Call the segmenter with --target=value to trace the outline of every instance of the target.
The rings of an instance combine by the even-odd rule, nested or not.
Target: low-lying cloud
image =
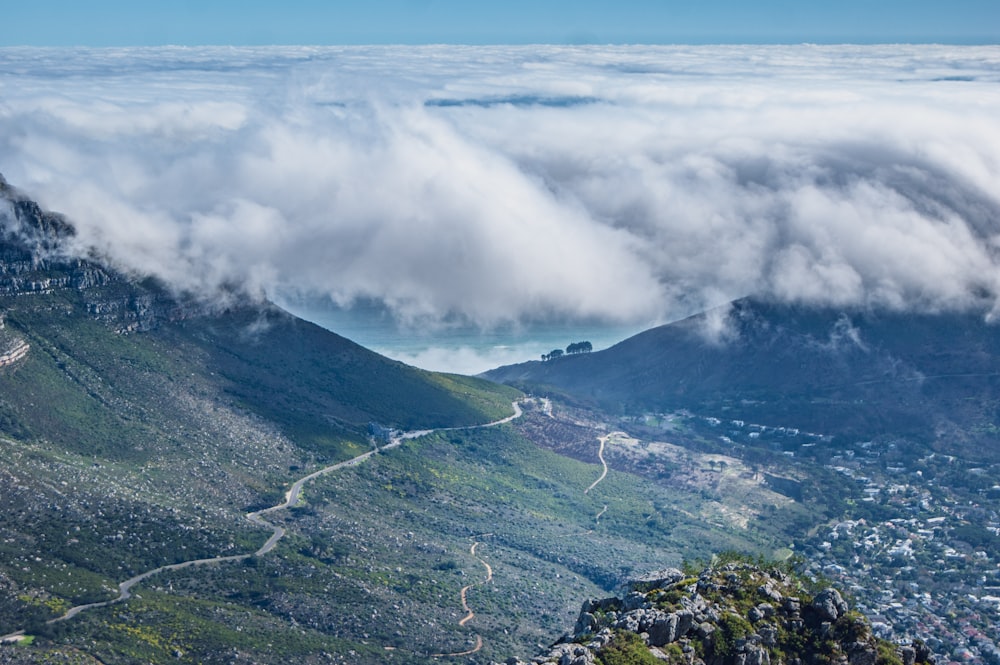
[[[528,321],[595,320],[630,324],[666,320],[748,294],[794,302],[903,309],[1000,311],[1000,53],[997,47],[799,47],[489,47],[76,50],[0,49],[0,170],[11,182],[75,222],[81,243],[98,247],[125,269],[157,274],[180,288],[206,292],[235,282],[276,297],[327,296],[336,302],[383,301],[403,322],[428,323],[459,320],[487,327]]]

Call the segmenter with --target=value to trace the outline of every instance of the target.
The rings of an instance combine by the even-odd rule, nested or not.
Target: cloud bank
[[[125,269],[155,273],[178,287],[207,293],[233,283],[277,297],[328,297],[337,303],[382,302],[403,322],[425,325],[458,321],[488,327],[559,320],[641,323],[668,320],[748,294],[787,302],[1000,313],[1000,47],[996,47],[378,47],[324,48],[0,49],[0,170],[9,181],[76,223],[81,244],[96,246]]]

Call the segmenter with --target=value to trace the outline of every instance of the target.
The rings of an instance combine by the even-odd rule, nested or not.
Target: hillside
[[[62,217],[46,213],[0,180],[0,194],[11,206],[0,232],[0,318],[5,324],[4,340],[12,350],[24,344],[31,351],[5,371],[0,423],[8,423],[5,433],[23,438],[42,438],[101,452],[126,452],[143,408],[156,404],[159,417],[173,395],[210,395],[224,405],[266,419],[301,446],[337,458],[365,444],[368,422],[406,429],[477,423],[507,412],[513,391],[498,391],[486,382],[425,372],[385,358],[328,331],[294,317],[271,304],[233,292],[213,301],[174,293],[155,281],[123,275],[94,257],[83,259],[70,255],[73,229]],[[158,426],[162,433],[183,430],[190,415],[177,408]]]
[[[258,544],[259,530],[241,519],[246,510],[275,503],[284,485],[307,470],[370,451],[369,424],[407,430],[480,424],[508,415],[517,392],[478,379],[425,372],[375,354],[342,337],[294,317],[271,304],[227,293],[226,306],[172,291],[153,280],[123,274],[92,253],[80,258],[73,228],[63,217],[47,212],[0,179],[0,481],[5,510],[0,518],[3,558],[0,568],[0,632],[58,613],[58,608],[107,596],[111,581],[163,564]]]
[[[90,252],[81,257],[70,222],[43,210],[5,184],[0,184],[0,484],[0,662],[207,663],[427,663],[474,652],[481,662],[504,653],[525,653],[571,626],[578,598],[603,593],[632,571],[723,548],[772,552],[788,533],[745,529],[740,520],[701,517],[702,499],[685,488],[600,467],[559,453],[562,432],[571,430],[594,449],[608,429],[600,417],[583,427],[578,416],[485,380],[424,372],[379,356],[263,302],[243,299],[237,290],[211,301],[172,291],[155,281],[122,273]],[[812,513],[755,482],[745,489],[760,510],[803,517]],[[517,421],[505,422],[518,398]]]
[[[921,314],[842,310],[771,304],[746,299],[732,304],[729,314],[730,334],[720,341],[710,341],[703,332],[714,313],[708,313],[646,331],[604,351],[498,368],[483,376],[529,389],[554,390],[622,413],[687,409],[703,415],[797,428],[829,435],[866,439],[877,436],[902,436],[992,458],[1000,453],[995,445],[1000,414],[1000,330],[978,314]]]

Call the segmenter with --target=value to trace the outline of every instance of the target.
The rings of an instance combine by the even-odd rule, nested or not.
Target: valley
[[[0,182],[18,230],[0,237],[0,498],[0,663],[384,663],[481,662],[530,657],[572,629],[584,599],[601,597],[650,571],[742,557],[797,568],[817,594],[834,578],[887,638],[925,640],[940,654],[963,662],[996,663],[998,500],[992,330],[963,320],[859,316],[851,338],[837,313],[777,309],[748,301],[734,304],[744,328],[739,344],[712,347],[691,334],[699,319],[645,333],[609,350],[496,369],[486,378],[427,372],[391,361],[264,301],[235,292],[207,301],[60,251],[73,228]],[[966,349],[939,353],[939,339],[964,329]]]
[[[597,472],[581,465],[553,505],[549,490],[562,486],[555,478],[573,467],[553,456],[538,456],[527,442],[513,446],[523,454],[501,448],[492,453],[521,471],[506,479],[512,494],[499,498],[492,484],[511,472],[484,472],[481,459],[456,455],[455,442],[468,441],[480,453],[483,440],[511,444],[518,439],[484,430],[454,429],[410,439],[406,448],[398,448],[403,436],[383,448],[384,454],[354,459],[309,475],[317,480],[303,496],[297,482],[281,504],[261,512],[287,535],[279,541],[272,538],[273,558],[261,547],[255,554],[226,555],[207,567],[181,563],[141,576],[142,584],[133,589],[127,603],[101,604],[67,622],[48,620],[33,630],[75,643],[74,634],[91,634],[110,619],[115,626],[151,602],[173,604],[178,609],[194,599],[231,608],[250,598],[267,601],[264,607],[318,637],[332,630],[352,636],[378,660],[389,654],[400,662],[422,662],[423,654],[456,654],[485,646],[489,654],[524,648],[525,630],[542,644],[561,631],[579,599],[625,574],[617,562],[628,561],[638,569],[683,556],[673,548],[688,546],[672,539],[667,549],[654,544],[659,528],[638,539],[604,531],[608,523],[627,532],[642,504],[618,487],[607,503],[612,506],[600,524],[594,524],[595,503],[583,492]],[[338,519],[354,494],[375,501],[346,523]],[[457,588],[463,572],[479,576],[486,564],[487,581]],[[413,611],[437,617],[414,632]],[[192,646],[175,635],[163,641],[188,654]],[[363,614],[353,594],[380,600]],[[475,538],[487,555],[468,549],[471,530],[485,529]],[[551,618],[540,627],[523,620],[536,613]],[[540,401],[527,415],[551,419]],[[429,515],[419,515],[416,506],[428,503],[440,506]],[[146,648],[127,653],[155,659],[147,638]],[[398,619],[379,625],[389,605]],[[296,654],[311,640],[288,646]],[[327,643],[328,653],[344,652],[344,648]],[[626,482],[611,472],[605,483]],[[582,530],[594,534],[582,541],[578,535]],[[460,602],[465,594],[473,598],[470,606]],[[284,600],[277,611],[274,594]],[[535,480],[523,485],[522,474]],[[582,501],[588,506],[566,510]],[[480,468],[470,474],[469,463]],[[260,569],[270,571],[260,580]]]

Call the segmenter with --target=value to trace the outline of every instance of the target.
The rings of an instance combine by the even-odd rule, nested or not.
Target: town
[[[679,423],[719,443],[728,454],[786,474],[809,480],[834,518],[793,539],[793,552],[803,557],[806,574],[849,591],[853,604],[870,619],[879,637],[903,641],[920,639],[933,649],[940,663],[1000,664],[1000,649],[992,636],[1000,622],[1000,483],[1000,468],[994,464],[975,464],[952,455],[935,454],[927,445],[904,440],[859,441],[847,444],[819,433],[808,433],[789,427],[764,425],[682,413],[647,415],[643,419],[667,429]]]

